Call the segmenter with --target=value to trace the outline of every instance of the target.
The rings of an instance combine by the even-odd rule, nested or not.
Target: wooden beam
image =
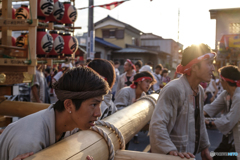
[[[32,24],[29,23],[29,20],[16,19],[6,18],[2,19],[1,17],[0,22],[0,26],[3,27],[9,27],[7,28],[11,30],[11,27],[26,27],[28,30],[28,27],[37,27],[38,25],[38,19],[34,19],[32,20]]]
[[[87,155],[93,156],[94,160],[107,160],[109,157],[108,149],[106,141],[96,132],[87,130],[88,131],[81,131],[41,151],[26,159],[27,160],[33,160],[31,159],[38,160],[46,159],[57,160],[65,160],[67,159],[72,160],[81,159],[85,159]],[[123,109],[104,119],[103,120],[111,123],[120,130],[124,138],[126,143],[130,141],[133,136],[137,133],[150,121],[154,108],[153,104],[149,100],[143,99]],[[103,126],[98,127],[102,128],[105,132],[111,139],[114,146],[115,151],[120,149],[120,145],[118,139],[113,131]],[[159,94],[153,94],[152,96],[156,101]]]
[[[0,63],[0,73],[5,72],[3,73],[8,72],[27,72],[28,70],[27,66],[17,66],[19,67],[13,66],[2,66]]]
[[[1,103],[0,104],[0,115],[10,116],[23,117],[28,116],[26,115],[32,114],[39,111],[47,108],[51,104],[40,103],[26,102],[12,101],[8,101],[6,100]]]
[[[36,57],[37,51],[37,47],[36,49],[37,43],[37,27],[29,27],[29,35],[28,33],[29,37],[28,36],[29,40],[29,50],[28,59],[35,60],[37,59],[37,55]],[[35,0],[31,0],[29,1],[30,7],[30,11],[32,14],[32,19],[37,19],[37,1]],[[37,63],[38,62],[34,62],[35,66],[28,67],[28,73],[31,74],[36,74],[36,67],[35,67]]]
[[[12,1],[10,0],[3,0],[2,3],[2,18],[0,20],[4,18],[4,19],[11,18],[12,18],[12,10],[11,5],[12,7]],[[11,30],[10,31],[8,27],[1,27],[2,33],[2,44],[5,45],[11,46],[12,42],[11,39],[12,35],[12,31]],[[5,50],[4,54],[9,54],[10,52],[10,50],[6,49],[8,50]]]
[[[122,150],[118,150],[116,153],[114,160],[181,160],[185,159],[185,160],[188,158],[181,158],[177,156],[166,155],[164,154],[148,153],[144,152],[130,151]],[[191,159],[187,159],[190,160],[194,160],[194,158],[189,158]]]
[[[0,45],[0,48],[13,49],[19,50],[23,50],[26,51],[28,49],[26,48],[14,46]]]
[[[16,59],[0,58],[0,65],[3,66],[10,66],[8,65],[13,66],[28,66],[26,67],[30,66],[34,66],[32,67],[36,66],[37,61],[36,59],[32,59],[31,64],[27,64],[30,63],[25,59],[18,59],[20,58]]]

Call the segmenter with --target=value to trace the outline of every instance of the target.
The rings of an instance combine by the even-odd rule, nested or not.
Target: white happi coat
[[[126,74],[128,73],[124,72],[126,73],[121,74],[118,79],[118,82],[116,92],[116,96],[118,93],[122,88],[127,87],[125,86]],[[131,80],[133,81],[134,75],[137,73],[134,71],[132,71],[132,75],[130,79]]]
[[[32,152],[36,153],[53,144],[56,143],[55,128],[55,113],[53,107],[52,108],[53,104],[48,108],[43,110],[25,117],[7,126],[6,128],[0,136],[0,159],[3,160],[11,160],[21,154]],[[67,131],[65,134],[64,138],[69,136],[77,132],[79,129],[78,130],[77,128],[72,131]]]
[[[160,84],[162,84],[162,76],[159,74],[153,73],[154,76],[157,82],[154,84],[153,85],[153,90],[156,91],[160,89]]]
[[[215,116],[223,110],[227,111],[227,114],[224,115],[214,121],[215,125],[216,125],[217,129],[225,135],[232,131],[233,133],[229,135],[229,139],[233,139],[232,138],[233,135],[236,152],[238,152],[238,160],[240,160],[240,87],[237,87],[232,98],[232,104],[230,109],[229,111],[229,106],[230,104],[228,99],[226,98],[228,94],[227,91],[223,91],[217,98],[216,100],[215,100],[210,104],[204,106],[204,110],[210,117],[214,117]]]
[[[119,110],[130,105],[136,101],[136,90],[130,87],[125,87],[121,89],[116,97],[115,101],[114,102],[114,103],[117,107]],[[141,97],[146,95],[145,91],[144,93],[143,91]]]
[[[117,111],[117,107],[115,105],[112,100],[112,94],[109,92],[108,94],[104,96],[104,98],[103,102],[102,102],[100,107],[101,111],[101,115],[102,113],[101,117],[98,118],[101,119],[102,119],[108,116],[109,116]]]
[[[175,150],[179,152],[187,152],[194,153],[195,147],[195,118],[194,114],[195,108],[195,97],[193,96],[193,92],[189,84],[185,75],[184,75],[177,79],[172,81],[167,84],[161,91],[157,102],[156,107],[153,113],[150,124],[150,137],[151,151],[154,153],[159,153],[166,154],[171,151]],[[197,153],[210,146],[207,132],[206,130],[203,112],[204,96],[203,88],[199,85],[198,87],[200,115],[200,133],[199,144],[197,149]]]

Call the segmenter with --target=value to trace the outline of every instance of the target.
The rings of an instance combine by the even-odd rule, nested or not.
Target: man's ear
[[[200,68],[198,64],[193,64],[192,69],[190,69],[194,72],[197,72]]]
[[[74,107],[73,103],[71,99],[67,99],[65,100],[64,101],[64,106],[66,111],[68,112],[72,112],[74,110],[73,106]]]
[[[138,81],[137,83],[139,86],[142,82],[143,81]]]

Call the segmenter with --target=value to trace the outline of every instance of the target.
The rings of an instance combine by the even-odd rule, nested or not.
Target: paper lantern
[[[16,38],[14,37],[12,37],[12,46],[16,46]]]
[[[39,19],[45,19],[45,17],[50,16],[50,15],[53,11],[53,7],[54,3],[53,0],[38,0],[38,7],[37,5],[38,10],[37,15]]]
[[[70,4],[72,3],[68,2],[64,2],[64,4],[65,10],[64,15],[61,21],[60,22],[66,25],[67,23],[67,25],[71,24],[75,22],[77,18],[77,11],[75,7]]]
[[[12,8],[12,19],[16,19],[15,18],[16,9]]]
[[[75,37],[71,37],[70,42],[69,40],[69,44],[70,50],[73,52],[71,53],[75,53],[77,51],[78,47],[78,42],[76,38]]]
[[[44,56],[52,50],[53,46],[53,40],[52,36],[45,31],[45,29],[38,29],[37,32],[37,56],[40,57]]]
[[[12,19],[16,19],[15,18],[16,9],[12,8]],[[0,18],[2,15],[2,8],[0,8]]]
[[[63,52],[65,56],[69,56],[74,53],[77,49],[78,47],[78,43],[76,38],[71,36],[69,33],[65,33],[63,36],[64,42],[64,47]]]
[[[49,15],[51,16],[46,17],[46,21],[54,22],[55,21],[61,21],[63,17],[65,9],[63,3],[62,3],[57,0],[54,1],[53,12]]]
[[[57,32],[58,31],[51,31],[50,33],[53,38],[53,47],[51,51],[48,55],[50,57],[56,57],[60,55],[60,53],[61,55],[64,48],[64,38],[63,40],[62,36],[58,35]]]
[[[18,38],[17,36],[16,42],[16,46],[19,47],[23,47],[27,45],[27,33],[21,33],[21,34]]]
[[[16,46],[16,38],[12,37],[11,36],[12,46]],[[2,38],[0,38],[0,45],[2,45]]]
[[[29,10],[27,5],[21,5],[21,7],[17,9],[15,15],[15,19],[29,19]]]

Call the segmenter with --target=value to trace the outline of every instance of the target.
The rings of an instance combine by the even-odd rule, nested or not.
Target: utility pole
[[[180,30],[180,8],[178,8],[178,43],[179,41],[179,36],[180,32],[179,34]]]
[[[94,6],[94,0],[89,0],[89,4],[88,19],[88,30],[87,45],[87,58],[90,59],[94,59],[95,49],[95,35],[93,23],[94,13],[94,9],[93,4]]]

